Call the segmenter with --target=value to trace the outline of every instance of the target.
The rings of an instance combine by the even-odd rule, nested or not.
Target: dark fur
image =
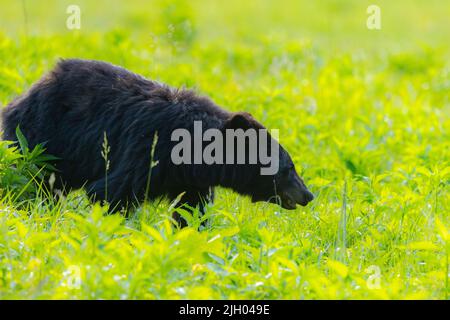
[[[259,175],[259,165],[173,165],[170,159],[171,150],[175,142],[170,141],[172,131],[177,128],[185,128],[192,131],[194,120],[203,120],[203,131],[209,128],[246,127],[264,128],[246,113],[232,113],[222,109],[207,98],[198,96],[191,91],[175,89],[146,79],[121,68],[102,62],[78,60],[63,60],[26,93],[12,102],[1,114],[5,140],[16,141],[15,129],[19,125],[31,148],[37,144],[44,143],[48,153],[61,158],[55,164],[59,172],[57,181],[68,190],[84,187],[95,200],[107,199],[113,207],[119,207],[144,200],[150,160],[150,152],[155,131],[159,137],[154,158],[160,163],[152,170],[148,200],[164,196],[172,200],[185,191],[181,202],[194,207],[211,198],[213,187],[220,186],[230,188],[242,194],[252,196],[255,201],[268,200],[284,189],[282,175],[291,170],[296,175],[290,156],[280,147],[280,173],[272,177]],[[107,196],[105,198],[105,162],[101,155],[104,131],[110,146]]]

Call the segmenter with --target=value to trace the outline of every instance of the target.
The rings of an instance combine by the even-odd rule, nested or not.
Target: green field
[[[119,215],[104,215],[105,207],[90,204],[82,190],[65,197],[45,195],[40,187],[39,156],[8,148],[6,142],[0,142],[0,299],[448,299],[450,295],[449,272],[450,236],[450,29],[449,21],[450,1],[302,1],[298,0],[154,1],[59,1],[0,0],[0,105],[4,107],[62,58],[75,57],[108,61],[167,84],[194,88],[228,110],[249,112],[267,127],[280,130],[280,141],[292,157],[300,174],[317,198],[309,205],[290,212],[271,204],[255,203],[226,189],[218,190],[216,202],[207,209],[211,224],[199,232],[200,218],[192,217],[189,228],[176,230],[169,221],[173,209],[168,202],[145,204],[127,220]],[[78,4],[81,9],[81,30],[69,30],[66,26],[68,4]],[[381,30],[368,30],[366,9],[371,3],[381,7]]]

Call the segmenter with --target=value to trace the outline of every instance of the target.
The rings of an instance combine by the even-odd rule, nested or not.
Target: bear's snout
[[[297,204],[300,204],[301,206],[305,206],[314,199],[314,195],[307,189],[306,188],[302,189],[298,189],[290,188],[281,194],[281,204],[283,208],[290,210],[295,209]]]
[[[300,204],[301,206],[305,206],[314,199],[314,195],[310,192],[301,179],[296,175],[295,175],[293,179],[291,178],[287,187],[282,190],[280,195],[281,199],[281,206],[286,209],[291,210],[295,209],[297,204]]]

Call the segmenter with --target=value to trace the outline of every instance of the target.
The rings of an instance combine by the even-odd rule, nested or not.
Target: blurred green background
[[[382,48],[390,48],[419,45],[423,43],[446,44],[450,38],[450,29],[448,24],[450,5],[448,1],[401,0],[397,1],[333,0],[316,1],[294,0],[247,0],[212,1],[194,0],[187,1],[147,0],[112,1],[102,0],[93,1],[83,0],[76,1],[64,0],[0,0],[0,30],[11,35],[23,34],[40,35],[71,32],[64,27],[67,18],[66,9],[71,4],[79,5],[82,11],[82,33],[100,32],[123,27],[136,36],[147,36],[169,32],[169,25],[188,22],[196,36],[194,41],[200,43],[211,40],[232,41],[249,41],[263,37],[278,36],[294,40],[307,38],[314,42],[323,41],[330,46],[330,50],[335,46],[363,47],[370,45]],[[382,13],[382,28],[379,32],[366,29],[367,7],[372,4],[379,5]]]
[[[105,60],[169,85],[193,87],[229,110],[250,112],[267,127],[280,130],[280,141],[291,155],[297,168],[317,198],[308,206],[289,211],[263,203],[254,204],[229,190],[218,189],[216,202],[208,210],[211,226],[199,232],[200,217],[190,219],[191,229],[173,230],[169,222],[172,210],[168,203],[143,205],[128,220],[117,215],[105,217],[101,208],[91,206],[81,192],[55,202],[41,197],[33,184],[28,184],[33,163],[0,142],[0,298],[163,299],[352,299],[444,299],[450,297],[449,274],[450,238],[450,134],[450,1],[364,1],[234,0],[220,1],[178,0],[132,1],[0,0],[0,104],[4,106],[27,89],[61,58],[73,57]],[[81,9],[81,30],[67,30],[68,4],[78,4]],[[381,8],[381,30],[367,30],[367,7],[374,4]],[[76,266],[82,274],[81,287],[75,290],[65,285],[72,266]],[[380,286],[374,290],[368,283],[373,265],[381,271]]]

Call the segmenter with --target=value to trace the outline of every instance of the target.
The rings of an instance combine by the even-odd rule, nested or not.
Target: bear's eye
[[[286,168],[283,169],[282,174],[283,177],[288,177],[290,173],[294,170],[295,170],[295,168],[293,164],[288,165]]]
[[[288,173],[296,168],[294,166],[293,164],[289,164],[285,171]]]
[[[287,167],[289,168],[285,168],[282,172],[283,176],[288,176],[291,170],[291,167]]]

